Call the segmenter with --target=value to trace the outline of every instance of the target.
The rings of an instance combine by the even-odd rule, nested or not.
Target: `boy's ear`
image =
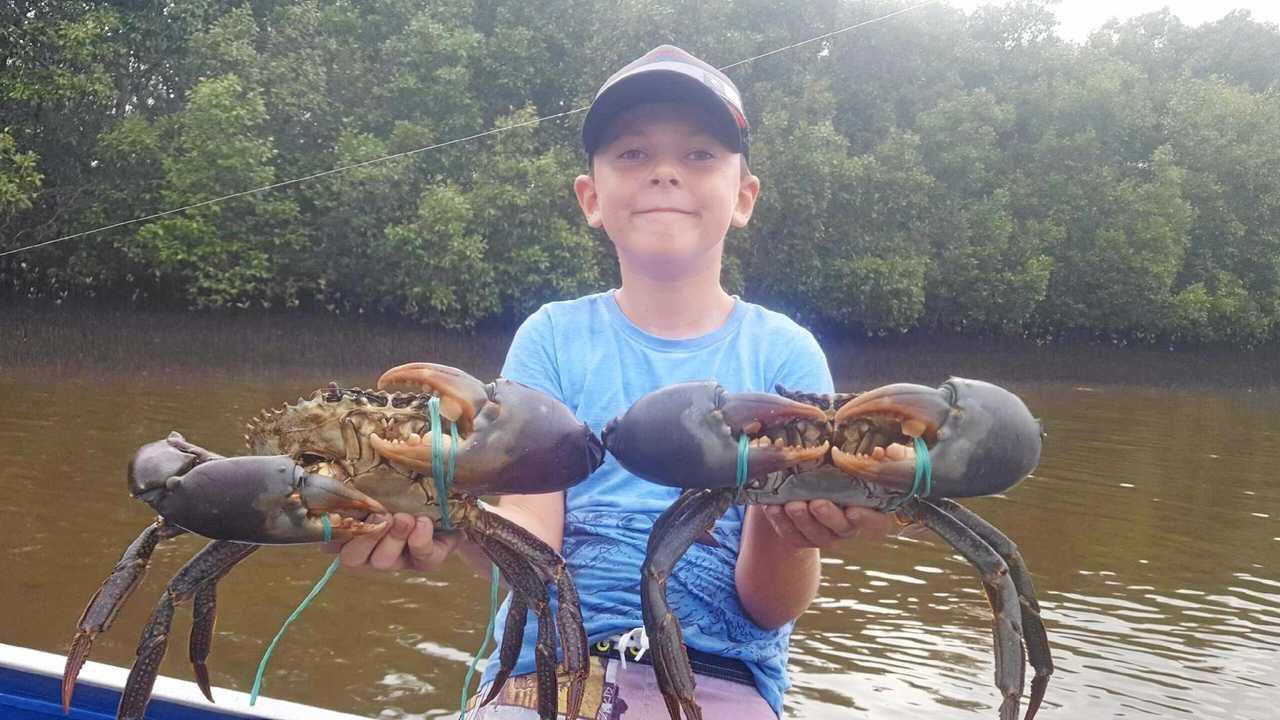
[[[573,186],[580,207],[589,226],[593,228],[601,228],[602,220],[598,197],[592,176],[584,174],[576,177]]]
[[[761,184],[758,177],[748,172],[744,171],[741,177],[740,184],[731,221],[733,227],[742,228],[746,226],[752,215],[754,207],[759,195]]]

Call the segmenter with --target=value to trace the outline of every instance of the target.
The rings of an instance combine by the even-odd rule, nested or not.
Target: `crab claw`
[[[886,450],[879,447],[861,453],[855,440],[832,448],[832,462],[846,474],[887,487],[906,490],[913,486],[917,459],[909,445],[914,437],[924,439],[930,455],[932,487],[929,497],[967,497],[995,494],[1012,487],[1033,471],[1039,460],[1042,433],[1040,424],[1016,395],[994,384],[954,377],[938,388],[903,383],[887,385],[859,395],[840,408],[834,418],[835,436],[851,437],[850,428],[861,422],[882,428],[887,426],[890,439],[899,439]]]
[[[825,413],[816,407],[767,393],[729,393],[713,381],[670,385],[643,396],[622,415],[611,420],[603,430],[605,448],[629,471],[642,478],[660,484],[685,488],[732,487],[736,482],[740,434],[758,438],[748,449],[747,476],[751,479],[804,462],[823,458],[829,445],[798,447],[777,441],[764,443],[758,436],[763,431],[780,428],[791,421],[804,420],[826,423]]]
[[[202,463],[223,457],[189,442],[178,432],[172,431],[166,438],[140,447],[131,460],[128,472],[129,489],[133,496],[140,496],[151,488],[163,487],[167,479],[175,475],[182,475]]]
[[[170,523],[211,539],[260,544],[286,544],[320,542],[326,540],[325,519],[329,521],[331,538],[341,540],[379,530],[382,524],[362,522],[371,514],[388,512],[379,502],[331,477],[306,472],[287,456],[246,456],[208,460],[181,474],[170,476],[162,483],[150,482],[148,488],[137,494]],[[149,444],[138,453],[153,448]]]
[[[419,392],[432,392],[440,396],[440,409],[442,417],[457,423],[461,432],[467,434],[471,433],[476,415],[489,399],[485,384],[465,371],[449,366],[425,362],[418,362],[399,365],[384,372],[377,382],[378,389],[386,389],[392,386],[405,386]]]
[[[453,459],[454,486],[471,494],[534,494],[563,490],[584,480],[603,462],[604,450],[599,438],[558,400],[538,390],[501,378],[487,385],[457,368],[429,363],[411,363],[388,370],[379,380],[379,389],[389,385],[408,385],[440,394],[442,417],[458,424],[459,440],[455,446],[448,430],[438,428],[445,463]],[[425,433],[399,438],[369,436],[374,451],[394,464],[428,475],[433,472],[433,429],[428,427]]]

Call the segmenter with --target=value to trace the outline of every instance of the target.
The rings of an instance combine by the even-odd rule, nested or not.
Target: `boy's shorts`
[[[669,715],[651,665],[632,661],[623,666],[618,658],[592,655],[584,696],[577,720],[669,720]],[[732,718],[736,720],[777,720],[776,714],[755,688],[727,679],[697,675],[696,698],[706,718]],[[488,694],[491,683],[483,685],[469,702],[466,720],[537,720],[536,675],[529,674],[510,678],[492,702],[482,708],[474,707]],[[565,710],[566,686],[561,678],[558,708]]]

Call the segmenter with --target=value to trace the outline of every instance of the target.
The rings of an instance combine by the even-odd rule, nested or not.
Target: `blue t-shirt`
[[[513,340],[501,375],[546,392],[562,401],[596,433],[646,393],[674,383],[714,379],[730,392],[772,391],[778,382],[792,389],[826,393],[834,389],[823,351],[810,333],[785,316],[739,299],[723,326],[699,338],[668,340],[643,332],[624,316],[611,291],[543,306],[522,324]],[[679,496],[679,490],[643,481],[622,469],[610,455],[591,477],[567,491],[563,552],[579,592],[589,642],[610,638],[642,625],[639,591],[640,573],[649,532],[656,519]],[[734,576],[744,510],[734,506],[712,530],[720,548],[696,543],[677,564],[667,587],[671,606],[681,621],[686,644],[699,650],[741,660],[751,669],[761,694],[780,715],[783,695],[789,684],[786,669],[788,643],[793,624],[766,631],[748,618],[738,600]],[[529,616],[516,674],[533,673],[536,618]],[[502,638],[509,601],[500,612],[494,638]],[[490,681],[498,668],[495,650],[483,679]]]

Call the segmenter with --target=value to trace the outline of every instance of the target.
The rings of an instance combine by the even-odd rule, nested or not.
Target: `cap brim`
[[[598,96],[585,117],[582,132],[583,146],[589,155],[594,154],[603,140],[606,131],[619,114],[637,105],[664,102],[689,103],[704,109],[712,125],[708,130],[732,152],[745,153],[744,135],[733,112],[727,102],[705,85],[682,73],[666,70],[651,70],[624,78],[606,89]]]

